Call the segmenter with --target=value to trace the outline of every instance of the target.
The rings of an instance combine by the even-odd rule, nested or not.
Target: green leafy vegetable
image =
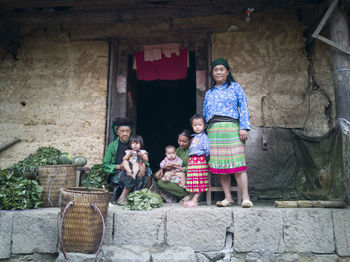
[[[102,166],[102,164],[97,164],[93,166],[87,174],[87,177],[83,180],[81,184],[83,187],[87,187],[102,188],[102,185],[106,185],[107,183],[106,179],[108,175],[103,169]]]
[[[38,185],[36,181],[26,179],[25,175],[19,172],[15,169],[11,171],[5,169],[0,171],[0,210],[5,209],[3,210],[31,209],[40,207],[42,205],[42,201],[41,197],[42,193],[42,187]]]
[[[159,194],[150,190],[151,189],[144,189],[136,191],[135,191],[127,195],[127,203],[124,207],[125,210],[133,210],[144,211],[148,211],[154,208],[157,208],[162,206],[163,201]]]
[[[50,147],[40,147],[34,154],[30,154],[28,157],[23,160],[16,163],[16,164],[12,165],[11,169],[15,170],[19,173],[24,175],[27,171],[28,172],[36,173],[37,169],[39,166],[48,165],[57,165],[58,163],[58,158],[61,153],[61,151],[57,149]]]

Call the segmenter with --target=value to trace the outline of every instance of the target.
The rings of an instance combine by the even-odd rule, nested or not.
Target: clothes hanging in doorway
[[[188,50],[180,50],[179,55],[176,55],[176,53],[170,53],[171,55],[169,58],[169,52],[165,53],[167,54],[162,53],[162,58],[158,60],[150,61],[145,61],[145,51],[141,51],[134,54],[134,57],[136,62],[137,76],[139,80],[149,81],[158,80],[170,80],[185,79],[187,76],[188,54]]]

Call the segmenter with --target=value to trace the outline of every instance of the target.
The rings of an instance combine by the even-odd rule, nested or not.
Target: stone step
[[[104,241],[104,254],[122,248],[122,253],[135,252],[130,247],[136,247],[146,257],[151,254],[153,262],[157,255],[182,258],[178,253],[183,253],[190,257],[194,254],[203,261],[217,259],[224,259],[227,255],[240,254],[245,257],[249,255],[254,256],[273,256],[290,254],[316,254],[320,256],[331,255],[350,258],[350,206],[343,209],[309,208],[277,208],[271,205],[263,205],[256,203],[253,209],[244,209],[238,206],[223,208],[212,206],[201,205],[195,208],[185,208],[177,204],[166,204],[162,207],[149,211],[125,211],[119,205],[109,208],[106,221],[106,233]],[[10,259],[14,257],[37,254],[59,254],[58,234],[60,219],[60,208],[44,208],[36,210],[12,211],[0,211],[0,259]],[[179,248],[185,248],[185,251],[179,251]]]

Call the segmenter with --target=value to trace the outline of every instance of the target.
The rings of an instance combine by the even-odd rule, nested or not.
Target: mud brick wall
[[[105,134],[106,104],[108,61],[108,44],[104,41],[71,42],[67,33],[63,31],[58,27],[30,28],[23,29],[23,37],[16,61],[9,55],[0,50],[0,143],[7,142],[16,136],[21,138],[21,142],[0,153],[0,168],[5,168],[33,153],[41,146],[51,146],[68,153],[72,156],[82,154],[88,158],[89,165],[100,163],[103,156]]]

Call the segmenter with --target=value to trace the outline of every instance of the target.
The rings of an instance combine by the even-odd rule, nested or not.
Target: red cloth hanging
[[[136,60],[137,74],[138,80],[151,81],[158,79],[161,80],[173,80],[182,79],[186,78],[187,74],[187,57],[188,53],[187,50],[180,50],[180,55],[177,56],[175,53],[172,53],[171,58],[166,57],[162,53],[162,59],[154,61],[144,61],[144,51],[141,51],[134,54]]]

